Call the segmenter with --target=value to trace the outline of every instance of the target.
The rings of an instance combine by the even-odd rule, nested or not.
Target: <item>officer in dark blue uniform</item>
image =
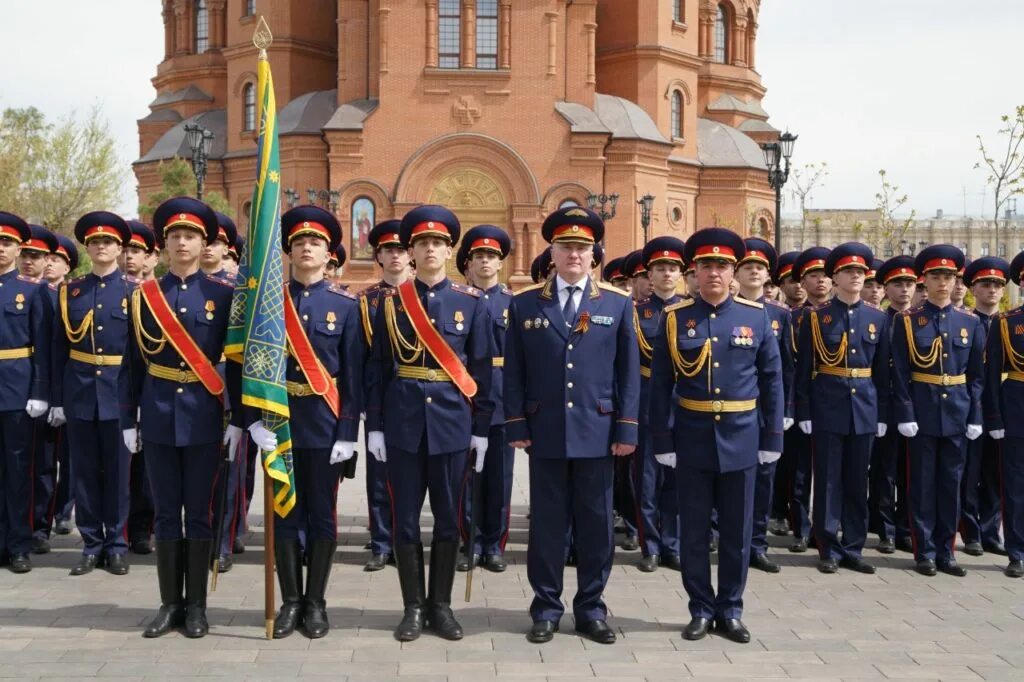
[[[295,359],[288,363],[286,379],[291,411],[296,504],[288,515],[275,521],[275,558],[283,603],[274,624],[274,638],[287,637],[299,626],[305,635],[313,639],[325,636],[329,630],[325,594],[337,541],[337,496],[342,465],[353,457],[361,410],[365,348],[361,334],[357,298],[327,281],[324,270],[330,254],[336,250],[341,238],[341,227],[332,214],[316,206],[299,206],[287,212],[281,217],[283,249],[289,256],[292,274],[287,291],[301,328],[288,326],[288,341]],[[298,532],[305,531],[309,565],[303,594],[302,557]]]
[[[92,262],[92,273],[65,283],[58,294],[58,320],[54,343],[54,412],[67,421],[73,489],[76,502],[76,523],[83,540],[83,555],[71,571],[71,575],[84,575],[103,563],[111,574],[123,575],[128,572],[126,527],[129,510],[129,483],[131,455],[123,442],[120,425],[119,394],[123,361],[129,338],[128,303],[139,281],[118,269],[118,258],[133,234],[128,224],[116,214],[96,210],[81,217],[75,225],[76,239],[85,246]]]
[[[159,280],[142,283],[131,297],[129,314],[133,330],[122,370],[121,421],[124,444],[133,452],[143,451],[156,510],[155,527],[157,570],[162,605],[157,615],[148,625],[143,636],[155,638],[183,625],[187,637],[202,637],[207,633],[206,602],[207,576],[213,551],[212,493],[221,458],[222,444],[234,453],[243,432],[237,425],[225,426],[225,386],[214,366],[223,355],[233,290],[232,282],[207,276],[198,269],[202,249],[217,238],[218,221],[213,211],[199,200],[180,196],[163,202],[154,213],[153,224],[158,244],[168,251],[169,272]],[[238,382],[231,380],[238,363],[228,363],[229,385],[237,402]],[[261,447],[275,445],[263,439]]]
[[[961,485],[961,518],[959,530],[965,544],[964,552],[973,556],[980,556],[986,552],[1006,556],[1006,550],[1000,538],[1001,514],[999,456],[998,443],[987,433],[981,437],[968,443],[966,463]],[[981,320],[987,338],[1000,305],[1009,273],[1009,264],[1004,259],[993,256],[983,256],[965,266],[963,281],[973,294],[975,302],[974,313]]]
[[[0,518],[0,565],[6,564],[13,573],[26,573],[32,569],[29,553],[32,542],[32,443],[33,421],[48,412],[50,396],[52,320],[52,308],[46,284],[19,274],[16,268],[18,255],[23,245],[31,239],[32,234],[27,222],[15,215],[0,210],[0,305],[4,321],[0,328],[0,366],[5,376],[0,392]]]
[[[935,575],[937,569],[954,576],[963,576],[967,571],[955,561],[954,541],[960,516],[959,489],[966,456],[966,443],[982,435],[981,395],[983,386],[984,325],[976,315],[950,303],[956,276],[964,261],[964,254],[953,245],[938,244],[927,247],[917,254],[914,270],[924,275],[927,298],[924,304],[896,316],[892,345],[896,421],[899,432],[909,439],[908,492],[916,570],[923,575]]]
[[[385,220],[373,227],[368,236],[368,241],[374,252],[374,257],[382,271],[382,281],[360,292],[359,299],[362,326],[367,355],[372,345],[374,322],[386,295],[409,277],[409,252],[402,244],[399,229],[401,220]],[[364,566],[365,571],[378,571],[393,562],[393,531],[392,497],[388,482],[386,465],[369,455],[366,459],[366,471],[365,478],[369,520],[371,557]]]
[[[401,245],[408,247],[416,267],[416,277],[388,291],[374,322],[372,353],[368,365],[367,439],[369,452],[381,463],[385,462],[394,504],[394,543],[405,614],[394,635],[402,642],[417,639],[425,624],[445,639],[458,640],[464,634],[451,609],[451,595],[459,546],[459,498],[468,449],[475,452],[475,471],[483,470],[494,404],[490,388],[494,353],[492,323],[482,291],[449,281],[444,272],[461,232],[455,215],[442,206],[424,205],[410,211],[400,222]],[[429,591],[424,595],[424,565],[419,520],[427,491],[434,520],[430,562]]]
[[[224,268],[224,262],[228,255],[230,249],[236,242],[238,233],[234,221],[224,213],[215,211],[218,223],[217,235],[215,241],[204,248],[200,261],[200,268],[205,274],[234,282],[234,278],[229,275]]]
[[[556,274],[541,284],[525,288],[514,297],[509,313],[504,382],[506,433],[512,447],[525,448],[530,457],[530,522],[527,571],[535,595],[529,610],[534,623],[526,638],[535,643],[551,641],[562,615],[563,559],[571,523],[574,529],[578,588],[573,603],[576,630],[599,643],[614,643],[616,633],[606,624],[607,610],[602,597],[610,572],[614,552],[612,504],[615,462],[633,453],[637,440],[640,382],[639,359],[631,299],[623,291],[595,280],[591,274],[594,243],[602,239],[605,224],[596,213],[580,207],[566,207],[547,216],[541,231],[550,248]]]
[[[999,461],[1003,532],[1008,560],[1004,573],[1009,578],[1024,578],[1024,307],[1019,307],[996,315],[989,329],[986,350],[986,377],[983,398],[984,425],[989,437],[1000,442]],[[1024,263],[1024,251],[1014,258],[1008,269],[1008,277],[1020,287]]]
[[[686,242],[685,261],[695,264],[700,294],[665,309],[663,331],[654,347],[651,386],[650,425],[657,461],[676,468],[681,528],[683,583],[689,597],[690,622],[682,634],[688,641],[704,638],[714,619],[725,637],[740,643],[750,642],[750,634],[742,622],[743,595],[748,569],[757,464],[779,459],[783,438],[784,391],[778,342],[763,304],[729,295],[734,265],[745,256],[744,242],[736,233],[724,228],[705,228],[694,233]],[[712,512],[717,508],[720,533],[717,595],[712,586],[709,547]]]
[[[654,572],[660,564],[677,571],[681,569],[679,554],[679,517],[676,492],[675,472],[654,460],[653,444],[648,433],[648,409],[652,351],[661,330],[660,324],[665,308],[680,301],[676,289],[684,268],[683,254],[685,245],[682,240],[669,236],[660,236],[649,241],[642,250],[642,260],[652,286],[651,296],[636,303],[634,320],[640,355],[640,371],[641,377],[639,442],[636,454],[630,457],[638,534],[643,557],[636,566],[643,572]]]
[[[623,271],[623,265],[624,257],[617,257],[608,261],[603,270],[602,274],[605,281],[610,284],[625,291],[629,291],[629,281]]]
[[[906,439],[899,433],[895,419],[892,377],[890,372],[890,384],[888,388],[888,411],[879,413],[879,419],[887,424],[885,436],[875,438],[869,470],[869,531],[879,535],[878,552],[892,555],[898,545],[910,546],[906,492],[906,464],[907,448]],[[882,285],[889,304],[885,310],[887,318],[886,324],[890,345],[896,328],[893,322],[895,315],[908,309],[916,284],[914,257],[901,254],[887,260],[876,271],[876,280]]]
[[[745,255],[737,264],[735,278],[739,285],[738,297],[762,303],[770,320],[771,330],[779,345],[785,401],[783,430],[789,430],[793,423],[794,413],[793,398],[795,366],[791,335],[790,310],[787,306],[764,296],[764,284],[770,280],[777,267],[777,258],[775,248],[764,239],[753,237],[745,240]],[[768,573],[778,573],[782,568],[768,558],[767,530],[778,461],[758,463],[755,486],[750,558],[750,566]]]
[[[505,338],[512,292],[499,281],[499,274],[512,244],[505,230],[492,225],[478,225],[469,230],[464,237],[461,251],[467,257],[467,270],[472,284],[483,292],[484,305],[489,309],[495,354],[493,364],[491,392],[495,408],[488,436],[488,451],[481,477],[477,535],[472,540],[472,560],[491,572],[503,572],[507,567],[504,550],[508,536],[515,450],[509,446],[505,435],[502,391]],[[472,496],[471,472],[467,472],[465,489],[463,495],[463,527],[466,534],[471,526]],[[468,552],[459,559],[458,570],[463,571],[470,569]]]
[[[835,296],[829,301],[806,312],[799,334],[796,385],[797,423],[803,433],[811,436],[813,447],[814,514],[813,525],[819,556],[818,571],[834,574],[840,566],[862,573],[874,573],[876,569],[861,558],[868,528],[867,481],[873,439],[885,435],[889,396],[889,339],[885,312],[861,299],[864,277],[874,258],[870,248],[860,243],[847,242],[832,249],[825,262],[825,274],[833,280]]]

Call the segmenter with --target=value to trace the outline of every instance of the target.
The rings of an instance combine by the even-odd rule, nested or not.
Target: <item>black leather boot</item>
[[[206,615],[207,582],[213,544],[213,540],[186,540],[187,548],[186,567],[186,597],[185,636],[191,638],[201,638],[208,633],[209,627]]]
[[[275,544],[275,557],[277,576],[283,602],[274,623],[273,639],[280,639],[291,635],[300,623],[302,612],[302,570],[301,551],[297,539],[276,539]]]
[[[184,580],[183,541],[175,540],[173,541],[159,541],[155,542],[158,580],[161,600],[161,606],[157,615],[150,621],[142,635],[147,638],[156,638],[184,625],[185,611],[182,594]]]
[[[462,628],[455,618],[451,608],[451,598],[459,547],[458,542],[433,542],[431,548],[431,555],[429,581],[427,626],[444,639],[459,640],[464,636]]]
[[[309,568],[307,574],[302,630],[305,635],[311,639],[323,638],[328,632],[330,628],[326,610],[325,594],[331,570],[337,542],[332,539],[316,539],[310,549]]]
[[[405,642],[418,639],[424,626],[426,613],[426,596],[423,547],[421,543],[406,545],[398,545],[394,549],[404,607],[404,616],[394,634],[396,640]]]

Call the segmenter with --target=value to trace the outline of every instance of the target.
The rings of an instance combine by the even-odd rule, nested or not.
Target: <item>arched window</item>
[[[243,131],[254,131],[256,128],[257,107],[256,106],[256,88],[254,83],[247,83],[243,89]]]
[[[558,209],[576,207],[580,205],[576,200],[571,198],[567,198],[560,202]]]
[[[990,246],[989,242],[983,242],[981,246],[981,256],[990,256]]]
[[[727,63],[729,51],[728,38],[728,11],[723,4],[718,4],[714,31],[714,61],[720,63]]]
[[[461,0],[440,0],[438,10],[438,67],[448,69],[459,69],[461,60]]]
[[[671,129],[671,138],[683,138],[683,98],[682,93],[678,90],[673,90],[671,97],[671,119],[670,123]]]
[[[373,260],[375,251],[368,241],[369,234],[375,224],[376,218],[376,208],[372,199],[366,196],[360,196],[353,200],[351,208],[352,246],[350,257],[357,260]]]
[[[685,22],[684,11],[684,0],[672,0],[672,9],[673,21],[678,22]]]
[[[497,69],[498,35],[498,0],[477,0],[476,39],[476,69]]]
[[[195,0],[194,6],[195,16],[195,54],[201,54],[206,52],[209,48],[209,15],[206,0]]]

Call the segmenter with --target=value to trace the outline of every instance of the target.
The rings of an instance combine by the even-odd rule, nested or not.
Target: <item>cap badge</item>
[[[586,212],[579,208],[574,208],[567,211],[565,215],[572,217],[584,217],[584,218],[588,217]]]

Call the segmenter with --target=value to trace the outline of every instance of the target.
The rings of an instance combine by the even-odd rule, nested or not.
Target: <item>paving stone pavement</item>
[[[916,576],[910,555],[881,556],[871,548],[864,554],[881,569],[876,576],[865,576],[843,570],[829,577],[816,572],[814,554],[790,555],[777,537],[773,555],[784,567],[775,577],[752,570],[747,592],[745,620],[755,641],[739,646],[716,636],[691,644],[679,635],[688,618],[679,574],[665,569],[646,575],[634,569],[640,553],[618,551],[606,596],[619,641],[608,647],[575,637],[568,614],[555,641],[539,647],[524,640],[531,594],[525,570],[527,457],[518,453],[508,571],[501,575],[477,570],[472,604],[461,602],[464,576],[457,577],[455,610],[468,635],[460,642],[447,642],[427,633],[415,643],[400,644],[391,637],[402,611],[395,568],[375,573],[362,572],[368,535],[362,465],[357,478],[343,483],[339,493],[339,546],[327,600],[332,631],[326,639],[311,641],[299,635],[272,642],[263,638],[262,495],[257,495],[245,552],[209,599],[210,636],[193,641],[175,633],[155,641],[141,638],[142,627],[158,606],[154,558],[133,556],[130,575],[116,578],[101,570],[77,579],[66,575],[81,550],[77,534],[55,540],[52,554],[33,558],[36,569],[21,577],[0,569],[0,679],[189,679],[194,678],[269,679],[321,676],[335,680],[467,681],[498,677],[519,681],[595,678],[605,681],[739,678],[1024,680],[1024,581],[1004,578],[1002,557],[962,558],[970,573],[965,579]],[[566,592],[569,603],[576,585],[573,569],[566,569]]]

